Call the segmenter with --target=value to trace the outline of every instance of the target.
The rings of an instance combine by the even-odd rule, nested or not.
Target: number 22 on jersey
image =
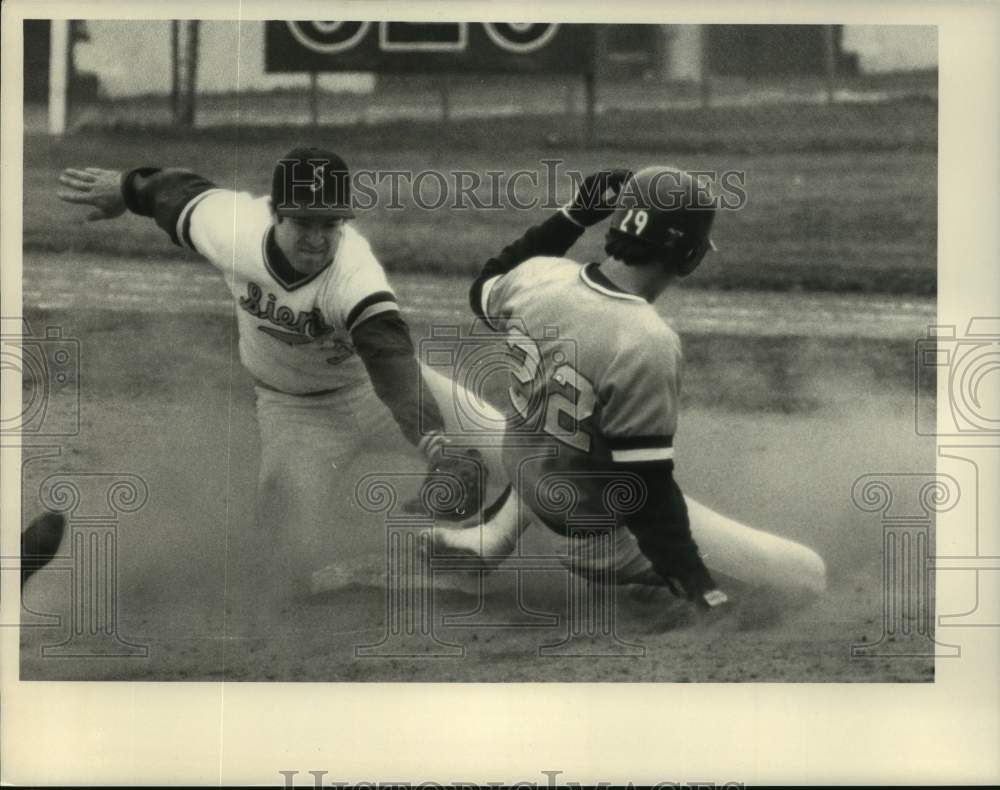
[[[507,345],[519,359],[511,374],[516,382],[509,388],[509,397],[512,405],[527,425],[536,422],[538,406],[544,408],[544,420],[542,430],[560,441],[582,452],[590,452],[592,439],[586,424],[592,416],[596,402],[593,385],[570,365],[564,352],[558,349],[552,354],[551,373],[545,370],[541,352],[535,340],[517,329],[509,329],[506,340]],[[541,399],[527,395],[525,391],[541,394]]]

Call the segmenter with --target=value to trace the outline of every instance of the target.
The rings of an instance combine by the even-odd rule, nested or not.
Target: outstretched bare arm
[[[57,195],[63,202],[92,206],[93,210],[87,216],[88,221],[113,219],[125,213],[126,207],[122,190],[122,171],[88,167],[83,169],[66,168],[60,176],[59,181],[63,188],[58,190]]]
[[[58,197],[66,202],[91,206],[94,208],[86,218],[90,221],[115,218],[127,210],[137,215],[152,218],[170,237],[175,244],[189,247],[209,257],[205,250],[197,250],[188,235],[186,225],[177,221],[183,216],[190,220],[192,207],[209,193],[220,191],[212,181],[185,169],[148,167],[139,167],[126,172],[89,167],[82,169],[66,169],[59,177],[62,188],[57,193]],[[232,228],[225,223],[220,223],[220,227]],[[231,229],[225,232],[231,236]]]

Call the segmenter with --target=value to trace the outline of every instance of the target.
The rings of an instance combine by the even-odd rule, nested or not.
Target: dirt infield
[[[924,297],[806,292],[717,291],[697,288],[671,290],[658,301],[659,310],[684,334],[842,339],[846,342],[858,338],[900,342],[918,338],[935,318],[935,301]],[[92,254],[26,254],[22,298],[31,307],[44,310],[94,309],[144,314],[156,313],[227,316],[232,312],[232,298],[216,270],[201,260],[169,262],[127,258],[109,258]],[[407,315],[418,321],[468,323],[467,280],[413,272],[393,273],[392,280]]]
[[[357,655],[359,647],[392,644],[394,616],[415,617],[413,607],[395,610],[380,579],[303,602],[256,626],[267,637],[246,637],[237,613],[241,592],[255,581],[244,573],[241,535],[252,519],[258,445],[250,383],[237,361],[230,313],[211,307],[220,294],[188,278],[192,308],[175,311],[148,309],[163,294],[156,279],[185,273],[154,262],[142,278],[150,301],[112,310],[85,306],[95,293],[59,280],[75,270],[80,287],[101,274],[97,262],[28,256],[25,262],[26,317],[36,337],[52,326],[80,343],[79,433],[63,440],[59,456],[30,459],[35,451],[25,450],[24,483],[25,521],[40,507],[39,486],[52,474],[70,475],[83,488],[101,483],[95,475],[133,475],[148,487],[148,499],[137,512],[122,515],[117,530],[117,653],[99,658],[53,656],[52,645],[72,644],[79,619],[70,608],[69,540],[55,569],[43,572],[26,587],[20,675],[24,679],[546,681],[926,681],[934,678],[931,658],[851,658],[851,644],[874,644],[883,632],[880,522],[851,503],[851,484],[866,472],[923,472],[934,467],[934,440],[914,435],[910,351],[931,303],[912,302],[906,325],[868,337],[842,333],[754,336],[745,330],[753,321],[726,302],[730,324],[682,326],[689,357],[678,445],[680,483],[694,498],[749,523],[801,541],[817,549],[829,563],[830,589],[825,597],[790,607],[759,593],[736,589],[742,600],[734,616],[709,626],[692,621],[685,607],[664,599],[642,601],[616,596],[614,638],[586,633],[562,648],[574,620],[568,613],[565,571],[501,572],[486,580],[483,594],[442,581],[429,614],[435,639],[418,641],[414,655]],[[366,472],[414,467],[412,459],[394,452],[375,452],[360,459],[335,482],[345,506],[331,521],[330,555],[321,561],[383,558],[387,527],[353,500],[353,484]],[[842,325],[865,313],[854,302],[830,297],[817,324]],[[426,307],[428,314],[443,312],[462,290],[459,281],[440,280],[437,289],[450,295]],[[799,311],[786,302],[781,318],[793,324],[817,305],[806,301]],[[743,311],[768,311],[767,302],[744,298]],[[139,300],[141,286],[104,288]],[[425,317],[413,319],[418,338],[429,333]],[[705,305],[680,301],[694,317]],[[70,392],[53,409],[72,408]],[[59,624],[45,624],[42,615],[60,615]],[[419,297],[415,282],[399,288]],[[544,545],[533,535],[528,548]]]

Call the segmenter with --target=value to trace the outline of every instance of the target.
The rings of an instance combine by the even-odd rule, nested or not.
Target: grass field
[[[522,203],[548,198],[544,160],[562,159],[562,170],[588,171],[613,164],[635,166],[668,160],[690,169],[745,172],[747,202],[738,210],[720,212],[714,234],[719,250],[691,281],[701,287],[784,290],[797,289],[932,295],[936,292],[936,103],[926,99],[845,106],[781,105],[659,111],[624,111],[602,118],[597,146],[583,151],[575,142],[580,132],[566,116],[458,120],[445,130],[435,122],[417,121],[323,129],[218,127],[190,132],[140,126],[82,131],[57,142],[36,134],[25,137],[24,240],[25,249],[159,258],[185,255],[149,222],[131,216],[115,227],[83,223],[83,211],[60,203],[54,196],[56,175],[65,165],[125,168],[146,164],[189,167],[227,186],[265,193],[274,160],[294,144],[311,140],[337,149],[356,170],[442,172],[451,191],[454,171],[502,171],[496,182],[503,186],[518,169],[539,175],[537,188],[522,176],[515,194]],[[357,219],[388,269],[466,275],[546,213],[541,209],[517,210],[503,200],[501,210],[453,208],[454,191],[441,209],[431,210],[415,204],[407,188],[392,208],[388,179],[378,187],[378,205]],[[580,259],[601,257],[602,233],[590,233],[574,252]],[[556,201],[568,199],[571,180],[563,175],[550,196]],[[437,182],[425,181],[424,200],[429,204],[440,202]],[[475,194],[488,202],[492,187],[487,184]]]

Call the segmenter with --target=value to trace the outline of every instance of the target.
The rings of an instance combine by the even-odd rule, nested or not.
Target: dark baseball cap
[[[332,151],[314,147],[295,147],[279,160],[273,172],[271,199],[273,209],[278,215],[303,217],[326,216],[351,218],[355,216],[351,206],[351,190],[349,169],[343,159]]]

